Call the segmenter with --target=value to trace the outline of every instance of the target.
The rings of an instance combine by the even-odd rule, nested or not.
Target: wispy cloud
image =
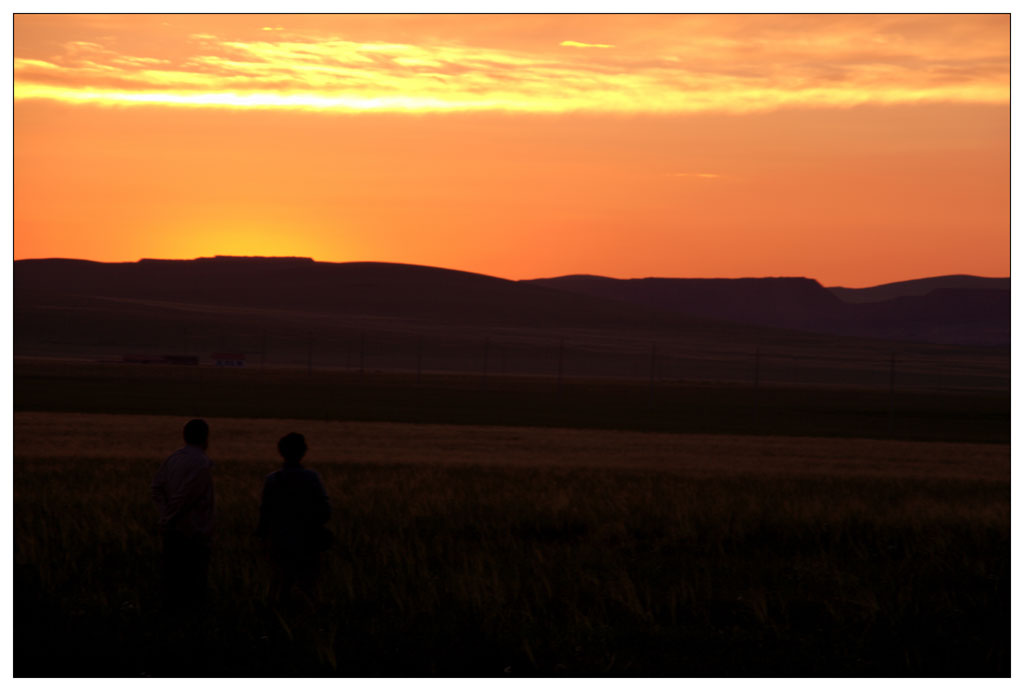
[[[586,43],[569,40],[565,40],[558,44],[565,47],[584,48],[613,48],[616,46],[609,44],[600,44]]]
[[[792,107],[834,108],[859,105],[931,102],[1009,103],[1009,41],[998,20],[966,22],[950,15],[948,21],[807,19],[723,22],[724,29],[706,20],[682,41],[670,32],[612,44],[561,41],[560,48],[617,48],[613,50],[572,50],[496,47],[449,40],[427,42],[363,42],[269,26],[260,28],[259,40],[226,39],[208,32],[182,36],[174,57],[154,48],[142,55],[116,49],[117,42],[68,41],[50,55],[15,55],[15,100],[46,99],[74,103],[355,111],[443,111],[488,110],[534,112],[750,112]]]
[[[671,177],[697,178],[704,179],[715,179],[723,177],[722,175],[715,173],[673,173],[668,175]]]

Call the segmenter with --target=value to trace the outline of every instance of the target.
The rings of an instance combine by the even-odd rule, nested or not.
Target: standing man
[[[327,548],[332,536],[325,526],[331,514],[330,502],[319,475],[315,471],[302,467],[301,462],[308,450],[304,436],[293,432],[279,439],[278,448],[283,460],[282,468],[266,477],[262,497],[257,535],[264,539],[273,571],[271,590],[271,598],[280,603],[288,600],[293,587],[297,587],[307,606],[315,612],[317,604],[317,582],[321,565],[320,553]]]
[[[186,445],[169,456],[160,467],[152,483],[152,495],[159,512],[159,520],[163,542],[163,586],[166,606],[172,607],[193,607],[201,605],[205,599],[210,549],[214,518],[214,494],[211,470],[213,465],[205,453],[208,446],[209,427],[203,419],[192,419],[184,427],[183,434]]]

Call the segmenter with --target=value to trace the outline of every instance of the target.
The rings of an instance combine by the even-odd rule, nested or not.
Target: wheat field
[[[501,676],[507,675],[740,676],[1003,676],[1009,674],[1010,530],[1009,445],[1001,445],[290,420],[210,419],[218,514],[207,610],[185,630],[171,628],[159,611],[159,543],[147,486],[160,461],[179,444],[182,417],[18,412],[14,414],[15,675],[22,676]],[[313,613],[274,608],[267,600],[268,574],[254,536],[262,478],[277,467],[275,441],[290,430],[303,433],[311,446],[306,465],[320,472],[335,509],[329,526],[338,539],[327,555],[319,608]]]

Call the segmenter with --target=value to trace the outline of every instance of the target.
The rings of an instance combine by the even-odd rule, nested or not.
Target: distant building
[[[244,367],[246,362],[246,357],[244,353],[213,353],[211,356],[214,361],[214,364],[219,367]]]
[[[198,356],[190,355],[166,355],[162,357],[165,364],[178,365],[186,365],[195,366],[199,364],[199,360]]]
[[[162,362],[164,360],[159,356],[144,354],[124,354],[122,360],[123,363],[139,364],[157,364]]]
[[[164,355],[160,356],[148,354],[125,354],[122,358],[122,363],[141,364],[159,364],[182,365],[199,365],[199,360],[198,356],[190,355]]]

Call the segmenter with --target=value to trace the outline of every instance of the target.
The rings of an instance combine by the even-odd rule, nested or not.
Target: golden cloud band
[[[507,111],[549,113],[584,111],[627,113],[749,112],[791,107],[846,107],[859,105],[935,102],[1005,104],[1009,102],[1008,56],[984,46],[962,47],[957,56],[913,54],[906,46],[865,59],[857,51],[857,42],[820,38],[769,44],[710,37],[673,47],[659,46],[657,56],[608,44],[565,40],[543,51],[485,49],[462,45],[420,46],[396,43],[360,43],[341,40],[221,41],[209,34],[192,34],[193,56],[175,61],[160,57],[122,55],[99,44],[79,41],[66,44],[63,53],[48,60],[15,58],[15,100],[43,99],[73,104],[130,105],[357,112]]]

